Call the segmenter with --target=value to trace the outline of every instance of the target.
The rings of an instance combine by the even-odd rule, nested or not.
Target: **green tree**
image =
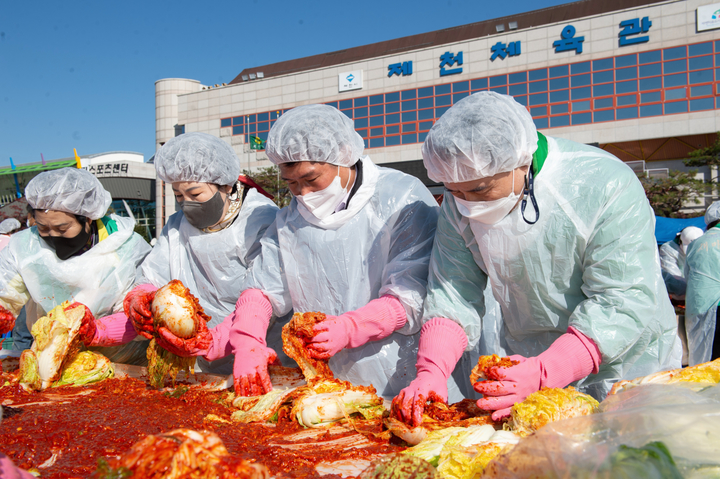
[[[700,148],[689,153],[690,158],[683,160],[686,166],[693,167],[701,167],[705,166],[714,167],[720,166],[720,131],[714,144],[705,148]]]
[[[638,175],[650,203],[656,215],[664,217],[681,218],[692,216],[678,212],[688,203],[701,204],[705,187],[704,182],[695,178],[696,171],[687,172],[671,171],[668,178],[651,178],[644,175]]]
[[[280,176],[278,166],[270,166],[251,172],[244,170],[242,174],[251,178],[266,191],[275,197],[274,202],[281,208],[287,206],[293,198],[286,182]]]

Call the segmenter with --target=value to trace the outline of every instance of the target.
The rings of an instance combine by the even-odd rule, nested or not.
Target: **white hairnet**
[[[528,111],[511,97],[493,92],[479,92],[463,99],[450,108],[432,127],[422,147],[422,154],[429,178],[437,182],[456,183],[470,181],[493,176],[499,173],[508,172],[531,163],[532,155],[537,148],[537,132],[531,116]]]
[[[705,221],[706,225],[708,225],[715,221],[720,220],[720,201],[716,201],[709,206],[706,211],[705,216]]]
[[[83,169],[71,168],[62,168],[41,173],[30,181],[26,187],[25,192],[27,200],[31,207],[37,210],[55,210],[87,217],[94,220],[102,218],[113,200],[110,194],[93,174]]]
[[[703,235],[703,230],[697,227],[693,226],[685,227],[681,232],[680,237],[682,244],[686,246],[696,239]]]
[[[238,180],[240,173],[240,162],[232,147],[222,140],[214,136],[204,133],[193,132],[180,135],[171,139],[156,152],[154,162],[157,174],[164,181],[170,183],[187,181],[209,183],[220,185],[234,185]]]
[[[324,162],[345,167],[353,166],[362,156],[364,148],[363,140],[354,128],[353,121],[333,106],[314,104],[297,107],[282,115],[271,129],[266,144],[266,152],[270,160],[277,165],[290,162],[307,161]]]
[[[8,218],[0,222],[0,234],[6,234],[18,229],[21,228],[21,223],[17,219],[13,218]]]

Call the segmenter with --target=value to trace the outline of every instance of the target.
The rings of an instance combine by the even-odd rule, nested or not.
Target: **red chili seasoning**
[[[18,466],[26,469],[38,468],[44,479],[88,477],[95,471],[98,457],[117,458],[148,434],[156,434],[182,428],[212,431],[219,435],[232,456],[264,464],[272,474],[282,473],[284,477],[319,477],[314,466],[321,462],[370,458],[376,455],[401,451],[405,448],[370,436],[370,444],[362,448],[347,447],[327,448],[318,447],[318,442],[349,436],[354,432],[332,433],[328,431],[302,447],[292,448],[286,446],[287,436],[306,430],[297,424],[282,418],[276,426],[234,423],[230,418],[233,411],[221,403],[226,392],[210,392],[192,388],[176,397],[148,388],[143,381],[127,378],[118,378],[83,387],[60,387],[37,393],[27,393],[16,384],[0,388],[0,403],[19,405],[22,412],[0,422],[0,451],[8,455]],[[206,419],[210,413],[230,423]],[[51,466],[40,468],[56,453],[56,457]],[[45,404],[23,405],[33,402],[45,402]]]

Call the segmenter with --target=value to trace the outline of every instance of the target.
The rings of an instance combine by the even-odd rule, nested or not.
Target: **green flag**
[[[253,150],[261,150],[265,149],[265,141],[264,141],[260,138],[256,136],[252,136],[248,137],[250,138],[250,149]]]

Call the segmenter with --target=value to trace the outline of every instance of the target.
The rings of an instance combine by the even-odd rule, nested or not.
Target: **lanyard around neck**
[[[525,183],[523,191],[523,198],[521,204],[521,213],[524,221],[529,224],[535,224],[539,219],[539,210],[534,191],[534,182],[535,176],[539,173],[543,166],[548,154],[548,145],[547,138],[538,131],[538,146],[533,156],[532,163],[528,170],[528,173],[525,177]],[[534,221],[530,221],[525,217],[525,212],[528,196],[534,208],[536,217]]]

